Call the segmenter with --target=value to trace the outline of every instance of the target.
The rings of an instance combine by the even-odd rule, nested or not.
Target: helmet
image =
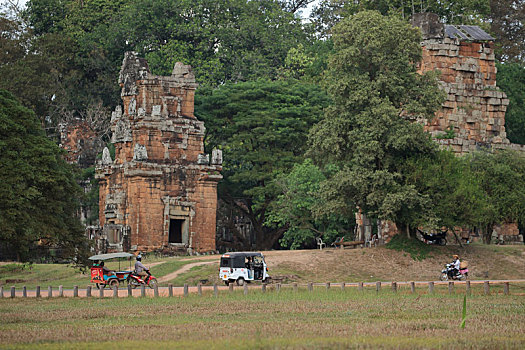
[[[459,259],[459,255],[453,255],[454,260],[455,259]]]
[[[140,254],[136,257],[137,262],[138,261],[141,261],[142,257]]]

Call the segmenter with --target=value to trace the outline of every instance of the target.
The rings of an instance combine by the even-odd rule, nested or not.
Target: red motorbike
[[[129,274],[128,278],[127,279],[128,284],[131,285],[131,288],[134,289],[143,284],[148,286],[153,289],[157,284],[157,279],[148,272],[148,276],[144,280],[138,275],[133,272]]]

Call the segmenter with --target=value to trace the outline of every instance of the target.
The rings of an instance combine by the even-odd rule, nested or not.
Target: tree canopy
[[[19,260],[26,261],[30,258],[30,251],[37,244],[63,247],[67,256],[74,257],[85,248],[84,231],[76,215],[81,190],[75,181],[71,167],[62,159],[59,147],[45,135],[34,113],[20,104],[9,92],[0,89],[0,228],[0,240],[8,245],[11,251],[15,252]]]
[[[395,221],[400,224],[413,225],[422,220],[421,215],[428,200],[418,192],[414,186],[406,182],[399,168],[407,158],[435,152],[436,146],[418,123],[413,123],[406,119],[433,117],[433,113],[440,105],[442,97],[433,74],[418,75],[415,65],[421,59],[420,31],[397,17],[386,17],[375,11],[364,11],[343,20],[335,27],[333,36],[335,53],[331,59],[326,78],[327,88],[333,96],[335,105],[327,109],[324,119],[313,128],[310,137],[310,154],[321,164],[333,163],[340,169],[320,186],[327,203],[325,211],[351,211],[357,206],[370,215]]]
[[[224,85],[216,89],[198,90],[195,101],[195,114],[205,122],[207,128],[206,148],[222,148],[224,155],[223,171],[224,179],[219,185],[219,195],[221,199],[250,218],[257,236],[257,243],[259,248],[271,248],[284,231],[283,227],[276,229],[264,226],[268,207],[280,192],[274,180],[281,174],[290,171],[295,164],[302,161],[306,146],[306,140],[309,129],[321,118],[323,108],[329,104],[329,97],[316,85],[292,81],[276,81],[258,80],[258,81]],[[242,241],[246,238],[237,236]]]

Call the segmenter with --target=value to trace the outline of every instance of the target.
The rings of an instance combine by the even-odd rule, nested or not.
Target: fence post
[[[490,294],[490,290],[489,281],[484,281],[484,293],[485,295],[489,295]]]
[[[245,283],[243,287],[244,287],[244,295],[248,295],[248,285]]]
[[[12,286],[10,292],[10,296],[11,298],[15,298],[16,292],[15,286]]]
[[[143,284],[141,284],[141,297],[145,297],[146,296],[145,285]]]
[[[48,298],[51,298],[52,296],[52,286],[48,286]]]
[[[429,292],[429,294],[433,294],[434,292],[434,282],[428,282]]]
[[[41,297],[41,295],[40,286],[36,286],[36,290],[35,294],[37,298]]]
[[[4,293],[3,286],[0,286],[0,298],[3,298],[4,297]]]
[[[376,291],[377,293],[380,292],[381,286],[381,282],[379,281],[377,282],[376,283]]]
[[[184,297],[188,297],[189,290],[188,288],[188,284],[184,284],[183,291]]]
[[[341,284],[341,291],[345,291],[345,284],[343,281]]]
[[[132,295],[133,292],[131,291],[133,290],[131,285],[129,284],[127,285],[128,297],[132,297],[133,293]]]
[[[64,296],[63,293],[63,286],[61,285],[59,285],[59,297],[63,297]]]
[[[469,295],[471,294],[471,284],[469,280],[467,280],[466,283],[466,294]]]
[[[198,283],[197,288],[199,297],[200,296],[202,296],[202,287],[201,283]]]
[[[232,293],[233,293],[234,287],[233,283],[229,283],[229,292]]]
[[[23,297],[26,298],[27,298],[27,287],[25,286],[23,286]]]
[[[102,298],[104,297],[104,289],[105,289],[103,285],[100,285],[99,290],[99,297]]]
[[[449,281],[448,284],[448,290],[449,294],[453,294],[454,292],[454,283],[453,281]]]
[[[118,297],[118,286],[113,286],[113,297],[116,298]]]
[[[359,282],[358,285],[358,291],[362,292],[364,288],[364,284],[363,282]]]
[[[154,296],[155,298],[159,297],[158,284],[154,284],[153,288],[154,290]]]
[[[87,286],[86,293],[86,297],[91,297],[92,295],[92,286]],[[77,297],[78,295],[78,286],[74,286],[76,287]]]
[[[328,290],[330,289],[330,282],[328,282],[325,284],[326,290]]]
[[[311,292],[313,291],[313,284],[314,283],[310,282],[308,284],[308,291]]]
[[[216,297],[217,299],[218,295],[218,288],[217,283],[214,283],[213,287],[214,289],[214,297]]]
[[[392,282],[392,283],[391,287],[393,292],[396,293],[397,293],[397,282]]]
[[[509,295],[509,282],[507,281],[508,282],[504,282],[504,293],[505,295]]]
[[[298,284],[297,283],[293,283],[293,291],[296,292],[298,291]]]
[[[281,286],[280,282],[279,284],[278,282],[276,285],[276,292],[280,292]]]
[[[262,293],[265,293],[266,291],[266,284],[262,284]]]
[[[411,293],[415,293],[415,282],[410,282]]]
[[[168,291],[169,297],[173,297],[173,284],[169,284],[168,287]]]

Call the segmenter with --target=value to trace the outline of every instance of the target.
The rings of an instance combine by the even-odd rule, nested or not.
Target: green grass
[[[44,288],[50,285],[56,287],[61,285],[65,288],[71,288],[75,285],[82,286],[90,285],[90,274],[89,269],[84,273],[79,269],[66,264],[36,264],[28,265],[13,263],[12,264],[0,265],[0,285],[7,287],[14,286],[19,289],[25,286],[30,289],[34,289],[38,285]],[[160,259],[158,258],[144,260],[145,265],[161,261],[165,261],[164,263],[151,267],[152,274],[158,278],[175,271],[188,264],[196,261],[194,260],[184,260],[188,257],[181,258],[176,257]],[[128,270],[133,269],[134,261],[131,261],[131,268],[129,261],[121,261],[120,266],[120,270]],[[113,270],[119,270],[119,263],[116,261],[109,261],[104,265]],[[5,280],[10,281],[8,284]]]
[[[430,253],[432,250],[431,246],[420,241],[415,239],[411,239],[401,234],[393,236],[389,243],[386,244],[386,248],[405,252],[411,256],[415,260],[420,261],[430,257]]]
[[[315,292],[283,290],[279,293],[269,289],[264,295],[260,290],[251,290],[247,297],[240,290],[234,293],[222,292],[218,299],[207,293],[201,297],[194,295],[183,298],[62,299],[0,299],[0,342],[2,349],[74,349],[135,347],[196,349],[309,348],[316,349],[339,348],[458,348],[497,348],[520,349],[525,341],[523,316],[525,312],[525,302],[522,296],[483,296],[476,293],[468,299],[468,321],[464,330],[458,327],[462,319],[463,294],[447,295],[438,290],[436,295],[399,293],[383,290],[377,295],[372,288],[360,293],[354,289],[326,291],[322,288],[316,288]]]
[[[181,286],[185,284],[195,285],[204,279],[208,279],[207,284],[214,284],[212,283],[222,284],[222,280],[219,280],[218,273],[218,265],[213,264],[211,265],[206,265],[196,266],[192,267],[189,271],[176,277],[176,278],[169,283],[173,283],[176,286]]]

